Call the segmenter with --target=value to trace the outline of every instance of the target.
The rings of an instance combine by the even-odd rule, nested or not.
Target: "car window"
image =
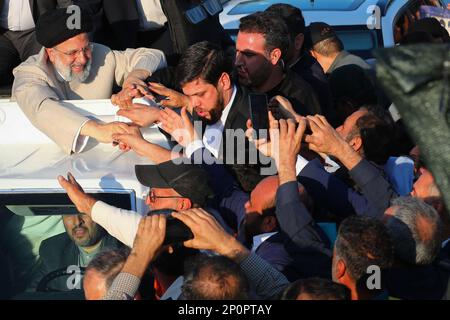
[[[244,1],[238,4],[227,13],[230,15],[237,15],[250,14],[257,11],[264,11],[270,6],[277,3],[286,3],[298,7],[303,11],[307,11],[311,10],[320,11],[322,10],[327,11],[351,11],[357,9],[365,0],[315,0],[317,1],[305,0],[251,0],[249,1]]]

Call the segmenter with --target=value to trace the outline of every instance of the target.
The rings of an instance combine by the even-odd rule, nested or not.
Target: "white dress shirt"
[[[162,28],[167,21],[167,18],[164,13],[161,6],[160,0],[136,0],[137,7],[140,21],[140,31],[157,30]]]
[[[23,31],[31,29],[35,27],[34,19],[33,18],[30,5],[29,0],[4,0],[4,4],[0,14],[0,25],[4,28],[13,31]]]
[[[261,244],[272,236],[278,233],[279,232],[272,232],[270,233],[265,233],[257,235],[253,237],[253,243],[252,247],[251,252],[256,252],[256,251]]]

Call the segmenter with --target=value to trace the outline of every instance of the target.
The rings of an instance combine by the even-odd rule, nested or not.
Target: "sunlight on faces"
[[[207,124],[213,124],[220,120],[224,107],[224,103],[223,90],[219,84],[217,87],[199,78],[185,84],[182,88],[183,92],[189,99],[190,104],[201,119],[203,121]]]
[[[91,69],[92,59],[92,51],[88,48],[89,44],[89,40],[86,33],[82,33],[63,42],[51,49],[46,49],[50,60],[54,65],[57,71],[58,71],[65,81],[73,81],[84,82],[88,77]],[[74,56],[66,55],[65,53],[75,52],[78,51]],[[86,51],[79,51],[84,49]]]
[[[336,130],[341,137],[343,139],[347,142],[353,138],[351,134],[356,128],[356,124],[359,118],[360,118],[369,112],[366,110],[357,110],[347,117],[342,125],[337,128],[336,129]]]
[[[439,197],[440,195],[439,191],[435,183],[434,178],[431,172],[424,168],[420,168],[420,176],[414,184],[413,189],[410,194],[411,196],[416,197],[423,200],[430,197]]]
[[[102,228],[94,222],[92,220],[89,216],[82,214],[76,215],[62,215],[63,223],[67,233],[71,239],[75,242],[75,244],[81,247],[89,247],[94,245],[98,243],[104,235],[105,233],[104,229]]]
[[[150,208],[152,210],[167,209],[180,210],[181,204],[184,198],[157,198],[160,197],[180,197],[181,195],[173,189],[167,188],[152,188],[153,191],[156,197],[154,202],[151,201],[150,196],[146,196],[146,203]],[[187,209],[189,208],[184,208]]]
[[[236,56],[235,65],[238,73],[239,81],[242,85],[248,86],[256,88],[263,84],[271,74],[273,65],[270,61],[269,55],[266,49],[264,35],[259,33],[253,33],[239,32],[236,41]]]
[[[84,276],[83,281],[83,287],[86,300],[100,300],[106,295],[107,291],[106,285],[106,281],[103,275],[99,272],[92,270],[88,270]]]
[[[264,210],[266,209],[275,207],[275,201],[276,191],[278,187],[278,176],[271,176],[264,179],[260,182],[258,184],[250,194],[250,198],[245,204],[245,208],[246,214],[244,223],[245,229],[245,233],[248,240],[249,240],[255,235],[262,233],[262,229],[263,219],[262,215]]]

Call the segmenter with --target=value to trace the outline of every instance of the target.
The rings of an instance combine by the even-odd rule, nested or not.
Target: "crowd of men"
[[[83,287],[85,299],[287,299],[310,300],[439,299],[450,298],[450,217],[432,173],[423,161],[419,147],[410,136],[378,85],[372,67],[359,57],[348,52],[331,25],[317,21],[306,27],[301,10],[288,4],[276,4],[241,19],[235,45],[219,24],[217,15],[208,16],[202,23],[182,27],[186,35],[173,31],[183,17],[174,1],[131,1],[134,5],[120,11],[120,1],[87,1],[81,8],[80,28],[69,28],[67,22],[73,14],[55,2],[44,9],[39,1],[34,5],[43,13],[27,17],[36,21],[35,28],[7,32],[1,36],[19,41],[23,33],[39,43],[38,49],[14,69],[12,96],[32,124],[43,132],[67,154],[82,153],[89,139],[113,144],[124,152],[133,152],[152,161],[155,165],[135,165],[138,182],[150,188],[146,200],[150,210],[146,216],[105,203],[84,192],[72,174],[57,177],[80,214],[62,216],[65,232],[41,241],[38,262],[33,265],[29,280],[19,286],[13,271],[1,273],[12,275],[3,282],[11,284],[9,297],[21,290],[45,290],[50,272],[72,265],[85,269],[83,280],[69,287],[65,278],[52,285],[62,291]],[[119,107],[117,114],[129,118],[133,123],[114,122],[104,123],[81,115],[63,100],[106,98]],[[450,43],[450,37],[436,19],[418,19],[401,45],[416,43]],[[265,132],[253,127],[249,96],[264,93],[268,99],[268,120]],[[177,148],[169,150],[143,138],[140,129],[156,124],[169,139],[177,142]],[[134,101],[142,96],[159,102],[159,108]],[[0,246],[0,254],[14,267],[13,259]],[[117,36],[108,39],[105,27],[117,32]],[[96,14],[101,11],[109,22],[101,21]],[[11,9],[16,2],[5,1]],[[330,228],[337,225],[335,235]]]

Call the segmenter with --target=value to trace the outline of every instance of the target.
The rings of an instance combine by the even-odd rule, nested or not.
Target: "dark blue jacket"
[[[377,168],[365,159],[359,162],[349,173],[351,177],[363,192],[361,194],[348,186],[343,182],[326,171],[318,159],[315,159],[307,164],[299,174],[297,178],[316,202],[323,204],[331,213],[341,217],[346,217],[356,213],[356,214],[379,218],[383,216],[384,212],[390,205],[391,199],[396,197],[397,195],[389,183]]]

